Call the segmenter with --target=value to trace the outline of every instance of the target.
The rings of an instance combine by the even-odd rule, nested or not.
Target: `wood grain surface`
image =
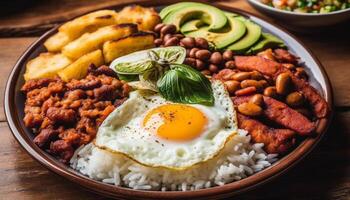
[[[350,89],[349,85],[350,69],[350,26],[321,32],[316,31],[312,34],[296,34],[297,37],[309,47],[320,60],[327,72],[333,85],[336,113],[330,129],[318,147],[297,166],[281,177],[255,190],[237,197],[237,199],[328,199],[346,200],[350,198],[350,152],[349,148],[350,142]],[[1,76],[0,83],[1,104],[0,121],[0,199],[36,199],[40,200],[53,199],[106,199],[81,189],[76,185],[50,172],[35,161],[21,148],[12,135],[7,125],[3,110],[3,95],[7,76],[18,58],[29,45],[38,38],[34,37],[13,37],[9,38],[0,38],[0,72]],[[74,16],[78,13],[82,13],[117,2],[127,2],[123,1],[96,0],[84,1],[62,0],[70,9],[55,1],[51,0],[46,4],[33,8],[32,12],[26,11],[22,13],[6,17],[0,17],[0,35],[5,35],[3,31],[15,26],[20,27],[31,27],[32,31],[38,33],[43,31],[34,27],[44,24],[51,26],[56,23],[58,19],[63,20]],[[250,12],[258,13],[243,0],[225,2],[221,1],[219,3],[241,8]],[[18,29],[17,35],[28,35],[24,29]],[[264,15],[264,19],[271,20]]]

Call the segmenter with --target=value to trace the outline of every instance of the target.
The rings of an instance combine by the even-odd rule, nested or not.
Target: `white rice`
[[[72,168],[93,179],[107,183],[131,188],[140,190],[181,191],[195,190],[222,185],[245,178],[269,166],[277,160],[277,154],[268,154],[262,150],[263,144],[258,143],[254,144],[250,144],[250,137],[245,130],[239,130],[237,135],[231,141],[227,143],[225,149],[216,157],[206,162],[194,166],[189,169],[179,171],[161,168],[154,168],[141,165],[123,156],[111,153],[100,149],[96,147],[91,143],[76,150],[76,151],[70,162]]]

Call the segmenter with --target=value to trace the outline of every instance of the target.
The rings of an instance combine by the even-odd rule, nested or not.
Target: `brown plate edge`
[[[291,153],[284,157],[272,166],[258,173],[244,179],[226,185],[195,191],[182,192],[178,191],[169,192],[149,191],[140,191],[121,187],[117,187],[96,181],[90,179],[81,175],[76,174],[60,164],[57,167],[57,162],[48,156],[30,140],[28,142],[28,137],[24,138],[20,132],[21,127],[18,127],[18,118],[17,113],[14,108],[14,102],[15,82],[12,82],[13,78],[18,78],[21,68],[33,51],[42,44],[44,40],[56,32],[57,27],[47,32],[32,44],[18,60],[10,74],[6,85],[4,103],[7,122],[15,138],[33,158],[50,170],[78,184],[83,187],[96,193],[112,197],[116,197],[151,198],[164,198],[171,199],[182,198],[221,197],[227,197],[241,193],[262,185],[270,181],[284,173],[304,158],[317,145],[324,135],[330,123],[333,116],[333,93],[328,76],[325,71],[323,66],[312,52],[301,41],[284,29],[270,21],[264,20],[286,33],[302,45],[305,50],[309,53],[320,69],[326,84],[325,90],[327,94],[327,101],[331,108],[331,112],[328,118],[321,119],[318,124],[317,131],[321,133],[316,137],[306,139],[295,149]],[[257,17],[256,15],[239,9],[215,4],[218,7],[230,11],[236,12],[247,16],[251,15]],[[137,4],[148,6],[158,6],[165,5],[171,1],[159,3],[155,3],[151,1],[146,1],[142,2],[137,2]],[[129,4],[118,4],[115,8],[119,8]],[[14,110],[10,109],[11,105]]]

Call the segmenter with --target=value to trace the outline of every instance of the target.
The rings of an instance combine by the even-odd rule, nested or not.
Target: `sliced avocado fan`
[[[211,42],[217,47],[215,48],[221,49],[229,45],[238,40],[245,34],[246,30],[246,28],[243,22],[237,18],[228,16],[227,18],[228,20],[228,24],[223,28],[215,32],[211,32],[209,26],[204,26],[195,31],[185,33],[186,36],[195,37],[202,37]]]
[[[219,30],[225,26],[227,21],[227,19],[223,11],[215,7],[204,4],[196,3],[192,4],[188,4],[188,1],[185,5],[187,6],[184,6],[180,4],[170,9],[168,7],[164,8],[165,10],[162,15],[163,17],[162,16],[163,23],[170,24],[174,24],[177,28],[177,30],[180,30],[180,27],[185,23],[190,20],[195,19],[199,19],[203,17],[204,15],[206,19],[208,15],[210,19],[210,22],[208,26],[208,30],[211,31],[215,31]]]
[[[245,25],[247,29],[246,33],[241,39],[230,45],[226,48],[232,50],[236,52],[243,52],[245,51],[255,43],[258,41],[261,36],[262,31],[260,26],[243,17],[237,17],[237,19],[241,20]]]
[[[254,54],[258,52],[262,51],[269,48],[278,48],[276,47],[284,48],[286,47],[283,41],[279,38],[271,34],[267,33],[262,33],[262,35],[259,41],[246,52],[246,54]]]

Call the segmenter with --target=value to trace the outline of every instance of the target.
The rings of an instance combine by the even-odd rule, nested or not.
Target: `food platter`
[[[22,120],[24,116],[23,109],[24,107],[25,95],[19,91],[24,82],[23,77],[26,63],[44,50],[43,44],[45,40],[57,32],[57,28],[46,33],[30,46],[26,52],[20,58],[10,74],[6,88],[5,99],[5,110],[9,125],[15,137],[28,153],[35,159],[52,171],[80,185],[85,188],[97,193],[108,196],[118,198],[126,197],[136,199],[148,199],[155,198],[162,199],[193,198],[197,199],[204,198],[221,198],[231,196],[254,188],[267,182],[280,175],[293,166],[308,154],[317,144],[321,139],[325,132],[330,122],[331,114],[326,118],[319,120],[316,130],[319,134],[315,137],[310,137],[304,140],[298,147],[268,168],[249,177],[226,185],[196,191],[180,192],[153,192],[137,191],[125,188],[118,187],[92,180],[79,174],[50,155],[41,149],[33,143],[33,134],[24,125]],[[285,31],[253,15],[240,10],[222,6],[217,6],[223,10],[235,12],[248,17],[254,22],[260,25],[264,31],[271,33],[283,39],[290,51],[299,56],[304,63],[310,75],[312,74],[310,82],[324,97],[331,108],[332,106],[332,93],[330,84],[327,76],[318,60],[314,57],[306,47]],[[146,6],[156,6],[156,8],[161,9],[161,5],[150,2],[140,3]],[[113,9],[119,9],[121,6]]]

